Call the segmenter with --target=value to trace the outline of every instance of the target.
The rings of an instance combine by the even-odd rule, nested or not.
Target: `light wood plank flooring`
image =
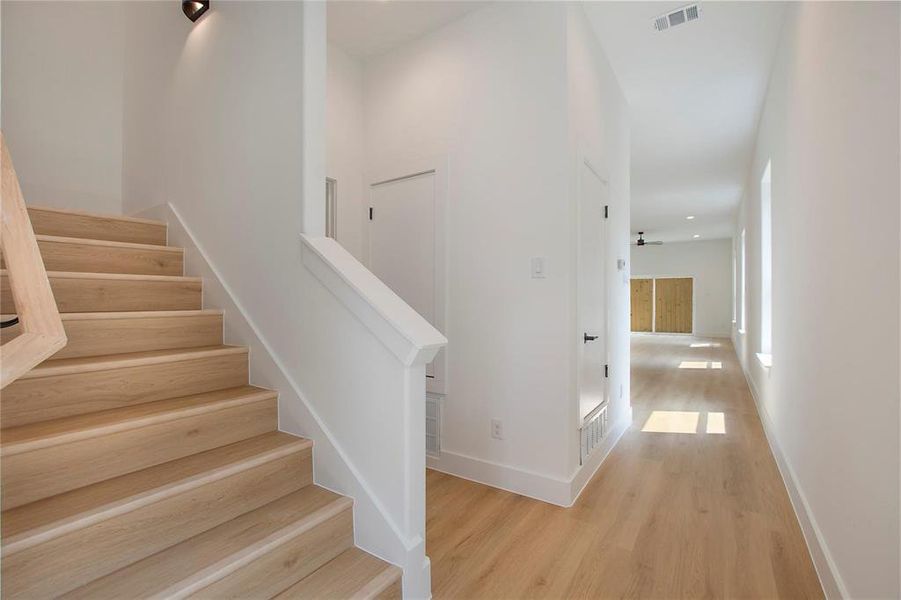
[[[822,592],[799,527],[730,342],[678,336],[634,336],[632,344],[632,397],[635,421],[572,508],[564,509],[430,470],[427,479],[427,553],[431,557],[433,598],[821,598]],[[652,432],[641,430],[689,431],[693,433]]]

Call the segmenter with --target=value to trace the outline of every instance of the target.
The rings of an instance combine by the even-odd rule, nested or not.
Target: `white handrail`
[[[423,365],[432,361],[439,350],[447,344],[447,338],[334,240],[330,238],[301,235],[303,246],[303,261],[306,267],[386,346],[391,350],[404,366]]]

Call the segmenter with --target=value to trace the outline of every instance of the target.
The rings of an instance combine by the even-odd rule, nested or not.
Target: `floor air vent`
[[[601,407],[593,413],[588,416],[583,424],[581,431],[581,441],[580,464],[583,464],[595,448],[601,444],[607,433],[607,405]]]
[[[653,19],[653,26],[656,31],[663,31],[676,26],[689,22],[698,20],[700,16],[701,10],[699,4],[692,4],[658,16]]]

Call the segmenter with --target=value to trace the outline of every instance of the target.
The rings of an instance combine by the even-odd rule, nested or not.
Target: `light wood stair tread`
[[[35,237],[39,243],[42,241],[63,244],[86,245],[114,248],[123,248],[139,250],[145,250],[157,252],[164,252],[183,253],[184,249],[180,247],[162,245],[99,239],[70,237],[65,236],[36,234]]]
[[[379,597],[391,586],[399,581],[402,573],[399,568],[375,557],[358,548],[354,547],[347,550],[305,578],[275,597],[279,600],[298,600],[305,599],[314,600],[348,598],[362,599]]]
[[[171,310],[167,311],[124,311],[77,313],[61,313],[61,318],[68,341],[65,347],[53,354],[48,360],[57,361],[65,359],[91,357],[123,353],[164,350],[172,350],[223,345],[223,334],[224,312],[220,310]],[[0,341],[6,343],[22,333],[19,324],[0,330]],[[3,319],[7,320],[15,315],[3,315]]]
[[[202,278],[171,274],[143,274],[86,272],[70,270],[51,270],[46,273],[60,313],[83,312],[169,310],[202,309]],[[6,312],[15,312],[8,271],[4,269],[0,271],[0,307]]]
[[[182,310],[140,311],[118,311],[96,312],[64,313],[60,315],[62,321],[101,320],[131,319],[144,318],[169,318],[223,315],[225,310],[219,309],[188,309]],[[1,319],[6,320],[13,317],[14,313],[0,315]]]
[[[64,597],[99,599],[132,597],[137,598],[183,596],[198,591],[264,553],[268,548],[305,532],[352,505],[352,500],[314,485],[309,485],[304,488],[198,535],[75,590]]]
[[[179,361],[189,360],[214,356],[221,356],[235,354],[246,354],[250,351],[244,346],[221,345],[173,350],[159,350],[56,360],[42,363],[19,379],[28,379],[114,369]]]
[[[128,216],[116,214],[100,213],[90,211],[86,211],[28,204],[27,208],[29,212],[48,212],[66,215],[99,219],[117,222],[123,222],[141,224],[153,225],[161,227],[167,227],[167,224],[163,221],[139,217]]]
[[[154,275],[119,273],[105,273],[62,271],[47,271],[48,278],[53,279],[79,279],[112,280],[147,281],[156,282],[187,282],[202,283],[202,278],[176,275]],[[0,276],[8,276],[7,269],[0,269]]]
[[[203,309],[203,278],[184,276],[185,249],[168,245],[168,226],[164,221],[24,205],[53,296],[46,301],[57,309],[69,343],[54,354],[42,354],[5,390],[0,409],[0,469],[4,475],[1,518],[3,594],[11,598],[59,597],[105,599],[164,597],[255,598],[400,598],[401,570],[353,547],[353,500],[314,485],[312,441],[278,431],[278,392],[249,385],[248,347],[224,345],[224,311]],[[5,320],[16,314],[17,302],[26,307],[6,268],[0,268],[0,296]],[[21,326],[4,329],[0,344],[25,338]],[[17,275],[16,253],[8,256]]]
[[[175,494],[256,464],[312,447],[311,441],[280,432],[274,431],[253,438],[110,479],[25,505],[4,511],[2,515],[2,535],[4,542],[4,555],[93,523],[103,520],[109,516],[127,512],[167,494]]]
[[[116,215],[99,214],[90,212],[28,205],[27,208],[35,233],[89,239],[105,239],[120,241],[165,245],[167,238],[167,224],[161,221],[149,219]]]
[[[50,235],[35,235],[41,258],[46,270],[61,272],[122,273],[177,276],[184,275],[184,257],[185,253],[183,248],[161,245],[87,238]],[[5,257],[0,257],[3,266],[6,266]]]
[[[245,386],[151,402],[120,408],[35,423],[2,430],[2,444],[0,448],[0,455],[6,456],[117,431],[121,431],[160,422],[173,420],[204,412],[209,412],[277,396],[277,392],[252,386]]]

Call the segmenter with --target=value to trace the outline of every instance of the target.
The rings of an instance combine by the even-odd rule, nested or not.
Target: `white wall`
[[[569,473],[572,497],[577,495],[619,437],[631,423],[630,382],[630,291],[629,287],[630,155],[630,126],[627,103],[607,58],[579,4],[568,4],[567,9],[567,62],[569,122],[569,186],[572,212],[570,220],[570,251],[574,257],[578,255],[578,228],[575,205],[579,198],[579,180],[585,160],[607,181],[609,206],[607,228],[606,284],[608,324],[607,359],[609,365],[608,392],[608,409],[609,433],[606,441],[583,466],[579,465],[579,438],[569,441]],[[570,328],[571,340],[576,348],[571,363],[571,382],[577,382],[578,347],[584,344],[574,302]],[[577,298],[576,262],[572,262],[570,295]],[[617,270],[617,260],[623,260],[624,270]],[[568,434],[578,436],[578,431],[570,429]]]
[[[404,588],[409,597],[428,596],[428,568],[424,552],[424,366],[409,368],[311,271],[302,255],[301,232],[306,230],[305,198],[323,208],[325,195],[307,191],[302,166],[317,162],[305,153],[316,146],[302,112],[306,93],[304,69],[319,70],[308,63],[304,4],[295,2],[219,2],[193,26],[175,4],[149,2],[129,4],[126,57],[124,166],[125,208],[128,213],[142,213],[167,203],[173,208],[162,213],[190,244],[192,260],[215,292],[208,297],[233,311],[226,314],[227,342],[251,345],[251,382],[279,390],[279,428],[315,440],[314,471],[316,483],[354,497],[355,539],[359,546],[405,568]],[[326,94],[325,43],[321,48],[321,81],[312,81],[314,93]],[[339,248],[332,250],[344,265],[357,264]]]
[[[632,265],[631,276],[635,278],[646,277],[693,277],[694,329],[694,335],[705,336],[730,337],[732,327],[732,240],[706,240],[688,242],[670,243],[660,246],[631,247]]]
[[[486,461],[491,472],[503,473],[506,467],[558,478],[567,475],[566,414],[560,407],[569,390],[568,204],[561,191],[566,171],[566,94],[564,9],[551,4],[514,3],[476,11],[440,30],[368,61],[365,69],[366,173],[408,175],[407,164],[434,157],[435,165],[448,165],[448,233],[448,396],[444,404],[441,469],[453,460],[461,467],[476,469]],[[548,279],[530,279],[531,256],[547,257]],[[490,438],[490,419],[503,421],[504,441]]]
[[[899,24],[899,4],[801,3],[790,8],[778,52],[736,231],[748,228],[748,335],[734,334],[735,346],[751,381],[774,452],[782,470],[827,594],[858,598],[899,598],[899,286]],[[768,159],[772,159],[773,250],[773,367],[768,373],[754,358],[760,347],[759,180]]]
[[[364,162],[363,73],[363,63],[334,44],[328,44],[326,125],[327,143],[327,176],[336,179],[338,192],[337,223],[337,240],[359,260],[364,260],[363,245],[364,209],[363,182]]]
[[[479,10],[425,37],[364,62],[365,179],[409,174],[409,165],[435,164],[447,171],[448,299],[448,392],[442,414],[441,459],[429,461],[433,467],[562,504],[569,504],[579,470],[575,361],[582,334],[576,331],[575,229],[578,164],[587,155],[607,173],[612,185],[611,262],[627,257],[628,189],[628,130],[623,99],[611,71],[579,12],[572,18],[566,5],[549,3],[508,3]],[[618,407],[628,407],[628,324],[622,319],[612,324],[611,354]],[[621,315],[628,302],[622,280],[611,268],[611,311]],[[544,256],[548,264],[547,279],[530,278],[530,258]],[[490,438],[490,420],[503,421],[504,440]],[[580,66],[572,74],[567,67],[570,60]]]
[[[27,204],[114,213],[121,212],[123,33],[122,10],[118,3],[96,2],[13,2],[3,1],[2,11],[2,126]]]

